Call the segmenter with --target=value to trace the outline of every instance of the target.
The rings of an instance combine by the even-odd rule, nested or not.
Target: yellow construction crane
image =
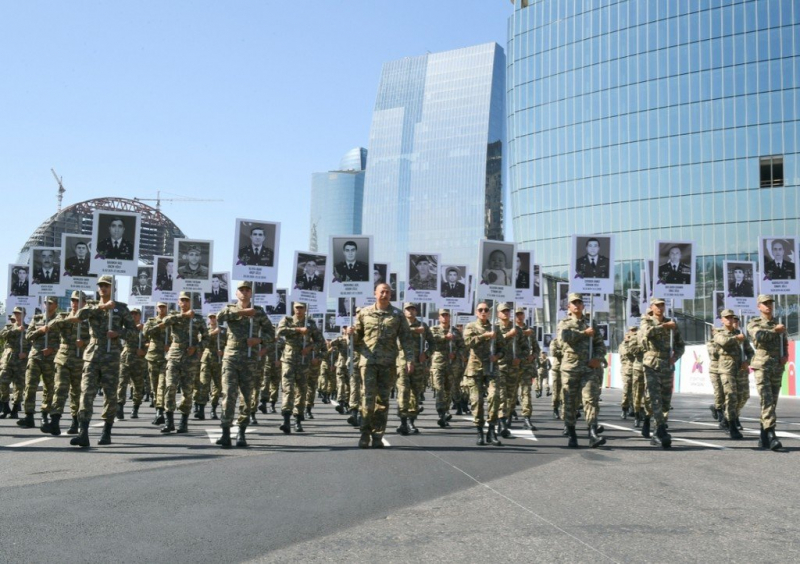
[[[138,201],[156,201],[156,208],[160,213],[161,203],[162,201],[169,202],[220,202],[225,200],[219,199],[210,199],[188,198],[168,198],[162,199],[160,196],[160,190],[157,190],[157,198],[142,198],[134,197],[133,200]]]

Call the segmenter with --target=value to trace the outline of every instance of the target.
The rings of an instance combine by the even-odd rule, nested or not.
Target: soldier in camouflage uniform
[[[536,398],[540,398],[542,395],[543,388],[546,389],[546,395],[551,396],[551,389],[549,379],[549,373],[551,368],[551,364],[546,354],[542,352],[538,357],[538,366],[535,375],[535,385],[534,389]]]
[[[331,395],[335,395],[335,388],[336,382],[334,366],[335,351],[331,348],[331,339],[326,339],[324,348],[321,352],[320,356],[319,377],[319,390],[322,396],[322,402],[326,404],[331,402]]]
[[[26,370],[23,406],[25,417],[16,423],[23,428],[35,428],[34,416],[36,403],[36,393],[41,379],[43,389],[41,409],[43,427],[49,424],[49,414],[54,392],[55,363],[55,356],[60,344],[58,333],[50,334],[48,323],[54,318],[57,310],[57,298],[48,296],[45,300],[46,308],[46,314],[38,314],[34,316],[26,331],[26,338],[31,344]]]
[[[553,397],[552,401],[553,417],[556,420],[560,419],[559,409],[563,404],[562,382],[560,369],[563,353],[561,343],[557,338],[552,338],[550,346],[550,353],[552,356],[551,369],[552,375]]]
[[[521,376],[519,385],[522,415],[525,428],[532,431],[537,430],[531,420],[532,412],[532,404],[531,393],[532,381],[537,378],[537,371],[547,383],[548,396],[551,393],[547,374],[549,370],[549,362],[546,355],[542,352],[535,338],[534,330],[525,324],[525,309],[519,306],[515,311],[515,322],[518,330],[522,331],[522,335],[528,346],[528,355],[522,361],[520,366]],[[537,383],[539,387],[539,397],[541,394],[541,380],[537,379]],[[547,371],[542,374],[541,364],[545,364]],[[537,362],[539,366],[537,370]]]
[[[575,428],[578,403],[582,397],[586,420],[590,447],[595,448],[605,444],[605,438],[598,436],[596,400],[597,396],[597,385],[596,370],[601,366],[606,353],[606,349],[601,335],[595,329],[583,313],[584,306],[581,294],[571,293],[568,297],[569,316],[559,322],[557,330],[563,353],[563,357],[560,366],[564,407],[564,418],[569,438],[568,446],[573,448],[578,446]]]
[[[270,352],[275,340],[270,336],[263,337],[259,331],[258,337],[262,339],[262,344],[258,345],[256,351],[258,361],[258,365],[257,369],[254,373],[253,380],[252,395],[250,401],[250,425],[259,425],[255,414],[259,410],[266,368],[270,363]]]
[[[191,401],[194,382],[200,370],[203,343],[207,343],[208,333],[204,318],[192,309],[191,296],[188,292],[181,292],[179,298],[179,310],[172,313],[161,320],[161,324],[170,329],[171,342],[167,359],[165,395],[164,399],[166,421],[160,432],[166,434],[176,430],[174,423],[174,413],[177,408],[181,413],[181,420],[177,429],[177,433],[187,433],[189,416],[192,408]],[[182,402],[177,407],[176,396],[178,386],[182,390]]]
[[[160,323],[167,315],[167,304],[163,302],[157,302],[157,315],[147,320],[142,333],[149,343],[145,358],[147,362],[151,393],[151,406],[156,407],[156,416],[152,422],[153,425],[160,425],[164,423],[164,392],[166,381],[166,353],[169,349],[169,328]]]
[[[312,411],[316,398],[321,375],[320,368],[323,361],[326,357],[327,349],[324,338],[319,330],[317,330],[319,339],[312,350],[311,358],[308,359],[305,396],[305,416],[309,419],[314,419]],[[298,394],[302,393],[298,388]],[[311,320],[308,320],[312,323],[317,324]]]
[[[336,352],[335,366],[337,383],[337,400],[338,404],[335,409],[338,413],[343,414],[349,411],[350,407],[348,402],[350,394],[349,361],[349,342],[351,337],[343,334],[332,341],[331,345]],[[347,331],[347,327],[342,328],[343,333]]]
[[[261,401],[259,405],[259,410],[263,413],[276,413],[276,404],[281,383],[281,360],[284,344],[283,339],[272,339],[267,346],[267,360],[263,366],[264,376],[261,392]],[[266,406],[269,401],[269,407]]]
[[[453,387],[452,391],[453,407],[457,410],[455,415],[469,415],[471,412],[469,406],[469,389],[467,380],[464,376],[466,364],[469,354],[469,350],[463,345],[452,365],[453,373]],[[456,328],[463,337],[464,325],[456,325]]]
[[[714,396],[714,403],[710,406],[710,410],[714,419],[719,422],[722,429],[724,417],[725,396],[719,371],[719,351],[714,339],[717,328],[712,327],[710,337],[706,344],[708,355],[710,360],[709,373],[709,377],[712,385]]]
[[[496,377],[496,385],[498,389],[499,401],[498,433],[505,438],[510,437],[511,415],[516,403],[516,392],[520,375],[520,368],[521,358],[527,356],[527,349],[522,350],[524,339],[511,320],[511,305],[501,302],[497,307],[498,327],[504,339],[506,349],[504,357],[498,360],[498,369]]]
[[[218,325],[216,313],[208,313],[208,340],[201,358],[200,381],[200,390],[195,390],[195,395],[198,405],[195,418],[199,420],[205,420],[205,406],[210,396],[211,404],[211,420],[218,420],[217,409],[219,402],[221,387],[221,372],[222,356],[227,338],[227,332]]]
[[[291,433],[291,416],[295,416],[295,428],[297,432],[303,432],[302,423],[304,419],[306,394],[308,389],[309,370],[312,364],[311,352],[319,346],[322,339],[314,321],[306,317],[306,308],[304,303],[295,302],[293,306],[294,315],[284,317],[278,325],[276,335],[285,339],[285,346],[282,358],[282,404],[281,411],[283,418],[283,424],[278,428],[287,434]]]
[[[500,384],[495,381],[498,370],[498,361],[504,357],[506,353],[504,340],[499,328],[489,321],[489,308],[485,302],[477,304],[476,313],[477,319],[466,326],[464,332],[464,342],[470,353],[465,375],[470,385],[470,401],[474,424],[478,433],[477,445],[485,445],[487,441],[496,446],[503,446],[497,436],[496,426],[501,408]],[[485,440],[483,426],[488,417],[488,430]],[[484,395],[487,399],[488,413],[484,409]]]
[[[744,347],[745,337],[735,326],[734,313],[731,309],[726,309],[721,312],[723,328],[714,333],[714,342],[717,346],[719,357],[718,367],[723,386],[725,398],[724,419],[731,439],[738,440],[744,438],[737,427],[739,412],[739,398],[741,394],[739,390],[740,374],[743,367],[747,367],[752,356],[748,357]]]
[[[434,383],[434,387],[437,392],[436,407],[439,418],[437,424],[442,428],[448,428],[449,415],[448,410],[450,406],[451,394],[455,372],[454,368],[459,362],[459,358],[464,348],[463,338],[460,332],[450,324],[450,312],[446,309],[439,309],[439,324],[431,329],[431,333],[434,343],[431,365],[431,370]]]
[[[743,429],[738,417],[750,397],[750,363],[755,354],[755,352],[746,334],[741,330],[739,317],[734,315],[734,329],[743,333],[745,337],[742,347],[744,351],[747,362],[742,362],[737,378],[737,419],[736,423],[739,430]]]
[[[137,419],[140,406],[143,398],[145,375],[147,365],[145,360],[146,350],[146,343],[143,339],[141,319],[141,312],[138,308],[134,308],[130,310],[135,326],[135,337],[127,339],[120,358],[120,371],[119,384],[117,392],[118,402],[116,416],[116,420],[124,420],[124,405],[126,400],[128,383],[130,382],[132,390],[133,409],[131,415],[131,419]]]
[[[116,394],[119,375],[119,363],[121,351],[120,339],[136,339],[138,334],[132,317],[125,303],[113,301],[111,297],[113,280],[111,276],[104,275],[98,278],[97,286],[100,297],[99,302],[87,304],[79,310],[76,317],[68,317],[73,322],[88,321],[91,339],[84,353],[84,366],[81,383],[81,397],[79,415],[80,433],[70,441],[70,444],[83,447],[89,447],[88,429],[93,412],[93,405],[99,385],[104,389],[104,409],[102,415],[104,426],[99,445],[111,444],[111,432],[115,418],[117,399]]]
[[[426,365],[427,359],[426,350],[434,348],[434,341],[429,327],[418,318],[416,306],[407,301],[404,305],[404,314],[413,337],[412,348],[412,356],[408,357],[400,355],[396,358],[397,368],[396,379],[398,416],[402,422],[396,431],[403,435],[420,432],[415,424],[416,418],[422,411],[422,407],[419,403],[419,399],[425,388]],[[408,372],[402,369],[407,363],[411,363],[414,371]]]
[[[623,388],[621,406],[621,419],[627,419],[633,412],[633,402],[632,398],[633,382],[633,363],[636,357],[630,347],[631,342],[636,339],[636,335],[632,327],[629,327],[618,349],[618,352],[621,364],[621,374],[623,382]]]
[[[0,360],[0,404],[2,408],[0,419],[10,418],[17,419],[21,408],[25,379],[25,369],[30,348],[30,344],[24,337],[26,329],[24,325],[24,310],[16,306],[13,311],[14,321],[6,325],[0,332],[0,336],[4,341],[4,346],[2,356]],[[10,406],[11,400],[10,384],[14,384],[14,394],[13,407]]]
[[[260,369],[255,347],[263,343],[265,339],[274,338],[274,329],[263,309],[252,304],[252,282],[242,280],[237,287],[237,303],[228,305],[217,315],[218,322],[227,324],[228,336],[223,357],[222,372],[222,396],[223,412],[221,420],[222,436],[216,443],[224,448],[231,447],[230,429],[233,419],[236,405],[237,393],[241,393],[238,423],[239,429],[236,439],[236,447],[247,447],[245,435],[250,418],[250,401],[252,397],[253,371]],[[260,329],[262,337],[256,337]]]
[[[634,325],[629,328],[633,335],[626,346],[629,353],[633,356],[633,360],[631,364],[632,376],[632,407],[635,418],[635,428],[640,427],[644,418],[644,407],[645,387],[643,361],[644,351],[640,338],[639,331],[639,327]]]
[[[761,400],[761,429],[759,447],[768,448],[774,451],[783,448],[775,433],[776,419],[776,408],[781,387],[784,369],[788,359],[788,342],[785,326],[774,317],[774,301],[771,295],[760,294],[757,299],[758,307],[761,315],[750,320],[747,327],[747,331],[755,349],[755,353],[751,365],[755,372],[755,381]]]
[[[371,439],[371,448],[382,448],[388,413],[390,392],[396,377],[398,350],[398,343],[402,348],[405,358],[412,359],[414,355],[413,342],[415,338],[403,313],[390,303],[392,289],[388,284],[382,283],[375,287],[376,304],[360,309],[356,317],[354,327],[348,328],[348,333],[354,336],[354,345],[360,354],[360,364],[363,371],[363,380],[364,392],[361,406],[362,422],[358,448],[369,448]],[[406,373],[412,372],[414,364],[410,361],[404,367]]]
[[[675,321],[665,317],[665,303],[663,299],[653,297],[650,302],[650,315],[642,315],[640,341],[644,349],[643,363],[645,376],[646,395],[645,404],[646,415],[642,427],[642,436],[646,437],[650,435],[650,418],[654,417],[657,425],[655,434],[650,437],[652,445],[667,448],[671,447],[671,435],[667,432],[666,425],[671,405],[671,399],[673,391],[675,363],[684,353],[685,345]]]
[[[83,353],[89,337],[89,326],[87,322],[73,323],[67,316],[74,317],[84,304],[84,297],[82,292],[74,291],[71,296],[71,312],[63,312],[49,323],[50,335],[57,334],[60,341],[60,346],[55,358],[55,395],[51,415],[51,422],[49,426],[43,426],[41,431],[60,436],[60,422],[67,399],[69,395],[72,423],[66,433],[73,435],[78,433],[78,414],[82,373],[84,364]]]

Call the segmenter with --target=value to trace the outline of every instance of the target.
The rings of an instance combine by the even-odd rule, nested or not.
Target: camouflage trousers
[[[436,402],[436,408],[437,412],[446,411],[450,408],[452,394],[454,375],[453,365],[446,361],[434,363],[431,368],[431,372],[433,383],[433,388],[437,391]]]
[[[273,403],[277,402],[279,392],[281,384],[281,377],[282,369],[280,363],[280,361],[276,367],[275,361],[268,361],[264,367],[264,379],[261,392],[261,400]]]
[[[643,369],[633,368],[632,371],[633,374],[632,379],[632,394],[633,408],[635,413],[638,413],[642,411],[644,407],[645,385],[644,373]]]
[[[179,359],[169,359],[167,362],[165,386],[164,401],[165,412],[172,413],[177,410],[186,415],[190,414],[192,410],[192,395],[194,383],[196,378],[199,374],[201,366],[200,365],[199,352],[195,352],[194,358],[186,357]],[[180,406],[176,403],[177,387],[181,387],[182,399]]]
[[[622,369],[622,376],[623,384],[621,404],[622,411],[628,409],[633,403],[632,399],[633,381],[633,369],[631,363],[623,363],[621,367]]]
[[[51,414],[63,414],[64,409],[68,396],[70,401],[70,412],[72,417],[77,417],[80,405],[81,386],[82,374],[84,363],[82,359],[75,358],[69,360],[63,365],[59,364],[55,366],[55,396],[51,412]]]
[[[308,365],[303,365],[299,361],[295,362],[282,362],[282,375],[281,379],[282,397],[282,402],[281,409],[282,413],[303,413],[305,409],[305,392],[307,391]]]
[[[519,366],[509,366],[505,371],[505,394],[503,408],[503,415],[508,418],[515,409],[517,400],[517,393],[522,375],[522,367],[518,365]]]
[[[738,413],[740,413],[750,397],[749,368],[744,370],[740,370],[737,375],[738,393],[737,400],[738,398]]]
[[[487,420],[491,425],[497,422],[501,408],[500,390],[504,385],[504,381],[498,382],[497,378],[493,378],[487,375],[465,376],[465,379],[469,382],[470,394],[470,404],[473,417],[473,422],[476,427],[482,427]],[[484,409],[484,395],[486,395],[488,409]]]
[[[13,398],[13,403],[20,404],[22,400],[25,383],[26,364],[21,361],[17,362],[7,362],[0,373],[0,401],[6,402],[11,401],[11,383],[14,387]]]
[[[656,370],[648,366],[644,366],[645,382],[645,412],[647,417],[653,417],[657,425],[661,425],[667,421],[669,412],[671,408],[671,400],[673,392],[674,378],[674,371],[670,369],[666,370]]]
[[[459,362],[453,369],[453,378],[451,394],[453,401],[463,401],[461,400],[469,401],[469,385],[468,381],[464,376],[464,370],[463,365]]]
[[[536,370],[535,391],[540,393],[543,389],[543,387],[546,391],[550,391],[550,383],[548,379],[547,371],[543,369]]]
[[[739,370],[735,370],[731,372],[725,371],[721,371],[719,375],[722,383],[724,398],[724,407],[725,419],[728,421],[733,421],[739,416],[740,395],[740,383]]]
[[[320,370],[318,365],[314,365],[313,360],[308,368],[306,381],[307,381],[304,406],[306,409],[314,407],[320,382]]]
[[[388,418],[389,400],[394,381],[398,378],[396,364],[387,365],[368,364],[363,367],[356,367],[353,373],[363,374],[363,396],[361,404],[362,423],[360,428],[361,432],[382,437],[385,432]],[[351,403],[351,407],[355,406]]]
[[[532,414],[532,399],[531,395],[533,375],[529,369],[523,369],[519,384],[519,391],[521,407],[521,413],[522,417],[530,417]]]
[[[265,367],[269,361],[265,356],[258,359],[258,367],[253,376],[253,386],[250,401],[250,411],[253,415],[258,408],[265,378],[264,371],[265,373]]]
[[[91,421],[93,413],[93,404],[99,388],[102,388],[104,396],[103,410],[101,416],[102,420],[113,422],[116,414],[117,400],[117,391],[119,376],[119,356],[110,355],[105,358],[101,358],[84,364],[81,381],[81,391],[80,408],[78,416],[80,421]]]
[[[351,409],[357,409],[361,406],[362,396],[362,387],[363,383],[362,376],[362,368],[356,363],[354,363],[352,374],[348,374],[349,380],[349,399],[348,403]],[[393,378],[390,384],[390,389],[395,386],[395,381],[397,377],[396,370],[392,371]]]
[[[147,361],[151,394],[156,408],[164,408],[164,395],[166,380],[166,360],[157,360],[155,361]]]
[[[350,390],[349,376],[347,367],[343,367],[337,366],[336,369],[337,391],[337,400],[346,402],[349,400]]]
[[[755,369],[755,382],[760,396],[761,408],[761,424],[764,429],[768,429],[776,426],[776,409],[782,384],[784,366],[778,366],[776,367],[766,367]]]
[[[132,401],[134,406],[139,406],[142,402],[144,390],[146,363],[147,362],[140,358],[135,359],[120,363],[120,374],[117,395],[119,403],[124,405],[127,397],[127,388],[129,383],[131,383],[133,392],[133,397]]]
[[[425,367],[422,363],[413,362],[413,372],[408,374],[404,364],[396,366],[397,408],[399,417],[408,417],[415,418],[418,414],[419,405],[418,404],[419,395],[424,392],[426,380]]]
[[[709,377],[712,385],[714,396],[714,407],[718,410],[723,410],[725,405],[725,398],[723,386],[720,374],[719,372],[709,372]]]
[[[36,394],[41,379],[43,390],[41,409],[41,413],[49,413],[51,405],[53,399],[55,374],[54,355],[44,359],[38,358],[29,358],[25,376],[25,384],[23,410],[26,414],[35,412],[36,402]]]
[[[597,394],[597,379],[594,369],[583,372],[561,370],[561,382],[564,406],[563,411],[563,419],[568,428],[576,425],[576,414],[579,404],[582,400],[587,426],[588,428],[597,423],[597,412],[596,408]]]
[[[195,402],[204,406],[210,400],[212,406],[216,407],[219,403],[221,392],[221,360],[211,359],[201,363],[200,374],[200,383],[199,390],[195,390]]]
[[[226,429],[232,426],[238,396],[239,400],[239,416],[237,420],[238,425],[249,423],[250,413],[249,401],[252,396],[254,372],[259,369],[259,363],[257,359],[250,359],[246,358],[224,358],[221,371],[222,403],[221,426]]]
[[[552,370],[552,384],[553,388],[552,392],[552,405],[553,409],[557,409],[562,405],[563,401],[561,374],[560,370]]]

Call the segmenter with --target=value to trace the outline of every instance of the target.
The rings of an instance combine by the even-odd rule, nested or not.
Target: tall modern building
[[[374,235],[375,260],[390,262],[401,278],[405,277],[405,262],[407,252],[441,252],[443,261],[476,265],[479,240],[483,238],[503,239],[503,158],[505,139],[505,56],[502,48],[494,42],[445,52],[401,59],[384,65],[378,91],[370,134],[369,151],[370,164],[366,174],[364,192],[363,233]]]
[[[800,0],[726,0],[704,1],[664,0],[586,1],[517,0],[509,24],[507,81],[509,142],[508,160],[514,235],[521,248],[532,249],[547,273],[566,277],[571,234],[616,234],[617,292],[638,286],[643,260],[652,259],[656,239],[696,241],[697,299],[683,304],[685,313],[711,319],[711,291],[722,289],[722,260],[757,260],[757,237],[800,234],[800,158]]]
[[[365,148],[357,147],[344,155],[337,170],[312,174],[310,230],[309,250],[313,252],[327,252],[329,237],[333,235],[361,233],[362,208],[367,152]]]

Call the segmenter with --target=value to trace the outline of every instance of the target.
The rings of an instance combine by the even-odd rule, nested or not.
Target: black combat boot
[[[532,422],[530,416],[528,416],[524,418],[524,424],[525,428],[532,431],[533,432],[538,430]]]
[[[508,425],[508,418],[498,418],[498,426],[500,433],[498,434],[504,438],[509,438],[511,435]]]
[[[171,433],[169,432],[175,431],[174,422],[174,412],[166,412],[166,420],[164,426],[160,431],[161,433],[166,434]]]
[[[382,439],[382,435],[378,434],[372,434],[371,437],[372,441],[371,446],[371,448],[376,449],[381,449],[385,446]]]
[[[283,412],[282,414],[284,419],[283,424],[278,428],[286,434],[291,434],[291,412]]]
[[[498,439],[496,427],[496,423],[489,422],[488,429],[486,437],[487,442],[495,446],[502,446],[502,442]]]
[[[61,435],[60,424],[61,414],[54,414],[51,416],[50,429],[50,435],[57,436]]]
[[[235,446],[241,448],[246,448],[249,446],[246,441],[245,437],[247,425],[239,425],[236,440]]]
[[[295,428],[296,432],[304,432],[302,425],[303,418],[302,414],[298,413],[295,417]]]
[[[314,419],[314,417],[312,413],[312,407],[308,406],[306,406],[306,415],[310,421]]]
[[[560,418],[559,409],[558,407],[554,407],[553,410],[553,419],[555,420],[559,420]]]
[[[401,417],[401,423],[396,430],[396,432],[402,435],[407,436],[410,432],[408,425],[408,418],[406,417]]]
[[[212,404],[211,413],[211,419],[214,420],[218,420],[217,408],[218,406],[214,404]]]
[[[78,434],[79,426],[77,417],[72,417],[72,421],[70,426],[67,431],[67,434],[71,435],[75,435]]]
[[[50,433],[51,425],[48,414],[42,411],[41,416],[41,422],[40,429],[42,433],[48,434]]]
[[[562,430],[562,436],[569,436],[569,427],[565,424]]]
[[[711,412],[713,419],[718,421],[719,419],[718,411],[714,404],[710,404],[709,408]]]
[[[274,402],[270,402],[270,406],[269,413],[273,414],[276,413],[275,402],[273,401]]]
[[[568,446],[570,448],[578,448],[578,443],[577,436],[575,426],[567,426],[567,436],[569,437]]]
[[[605,429],[603,425],[601,424],[596,424],[596,430],[597,434],[601,434],[604,433]]]
[[[635,428],[640,428],[642,423],[643,418],[641,413],[642,412],[638,411],[635,414],[635,420],[634,422]]]
[[[472,415],[472,413],[470,403],[468,399],[464,399],[462,400],[463,406],[463,410],[465,415]]]
[[[546,396],[548,396],[548,397],[552,395],[552,392],[550,388],[548,388],[546,392]]]
[[[88,436],[89,421],[80,421],[79,426],[80,430],[78,435],[70,440],[70,444],[74,446],[78,446],[86,448],[90,446],[89,435]]]
[[[450,426],[447,422],[446,417],[446,413],[444,410],[440,410],[439,413],[439,418],[437,421],[437,425],[441,427],[442,428],[449,428]]]
[[[107,445],[111,444],[111,432],[113,425],[113,420],[106,420],[104,423],[103,431],[102,431],[100,440],[98,441],[98,445]]]
[[[350,411],[350,415],[347,419],[347,423],[351,425],[356,426],[357,425],[358,411],[357,409],[351,409]]]
[[[625,408],[623,408],[621,414],[620,418],[624,420],[627,420],[628,416],[628,410]]]
[[[188,433],[188,422],[189,416],[190,415],[181,413],[181,418],[178,429],[177,428],[177,433]]]
[[[542,394],[542,392],[541,390],[537,390],[535,393],[535,397],[537,398],[541,398]]]
[[[116,419],[119,420],[123,420],[125,419],[124,412],[124,402],[122,402],[117,404],[116,413]]]
[[[263,414],[267,414],[267,404],[266,400],[261,400],[258,407],[259,411]]]
[[[479,446],[484,446],[486,445],[483,427],[482,425],[476,427],[478,438],[476,444]]]
[[[10,403],[7,401],[0,403],[1,411],[0,415],[0,419],[4,419],[8,417],[11,412]]]
[[[782,443],[778,439],[775,432],[775,427],[772,427],[766,430],[767,437],[769,442],[768,442],[770,450],[776,451],[782,448]]]
[[[596,448],[605,444],[607,440],[603,437],[598,436],[597,429],[597,425],[592,425],[589,430],[588,434],[589,438],[589,446],[592,448]]]
[[[230,448],[231,446],[230,427],[222,427],[222,436],[215,443],[225,449]]]
[[[454,402],[455,404],[456,414],[457,416],[461,416],[463,415],[462,406],[462,402],[460,401],[456,402]]]
[[[655,432],[651,438],[651,445],[656,446],[660,446],[663,448],[669,448],[671,445],[671,435],[668,433],[664,424],[660,424],[662,425],[658,425]]]
[[[730,426],[728,421],[723,414],[719,421],[718,428],[721,430],[728,431]]]
[[[21,410],[21,406],[20,403],[15,402],[12,406],[11,413],[10,411],[9,418],[12,419],[18,419],[18,414]]]
[[[366,449],[370,447],[371,434],[368,432],[362,432],[358,443],[358,447],[362,449]]]
[[[649,438],[651,437],[650,426],[650,418],[646,416],[645,416],[643,420],[642,426],[641,429],[641,436],[645,438]]]
[[[345,413],[344,402],[341,400],[339,400],[337,405],[334,410],[338,413],[343,415]]]
[[[258,426],[259,424],[256,418],[255,412],[252,412],[249,417],[250,419],[249,424],[251,425]]]
[[[138,419],[139,417],[139,407],[141,407],[137,404],[134,404],[133,407],[130,418],[133,419]]]
[[[18,426],[24,428],[35,428],[34,413],[26,413],[24,418],[18,420],[17,423]]]
[[[195,419],[200,420],[205,420],[205,404],[198,404],[197,407],[197,411],[195,415]]]
[[[151,423],[151,424],[156,426],[164,424],[165,420],[164,416],[164,412],[163,408],[158,408],[154,419]]]
[[[738,415],[735,420],[735,425],[738,430],[743,430],[743,427],[739,420],[739,419]]]
[[[413,434],[419,434],[420,430],[415,426],[415,417],[409,417],[408,420],[408,425],[409,431]]]
[[[735,424],[729,424],[729,435],[731,439],[736,440],[740,440],[744,437],[743,436]]]

